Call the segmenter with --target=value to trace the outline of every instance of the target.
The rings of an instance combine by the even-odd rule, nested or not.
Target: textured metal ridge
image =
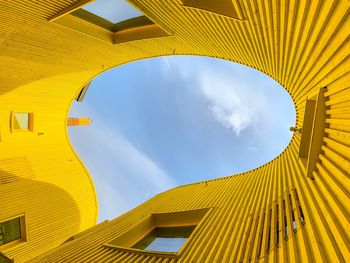
[[[291,1],[233,0],[241,7],[245,20],[241,21],[199,9],[182,7],[180,0],[129,0],[141,11],[174,31],[174,35],[112,45],[46,20],[78,1],[60,0],[9,0],[0,2],[0,62],[2,66],[0,73],[0,123],[1,127],[0,160],[1,178],[12,183],[0,184],[0,220],[14,213],[26,213],[28,221],[28,242],[2,252],[20,262],[31,259],[35,262],[296,262],[350,262],[350,37],[350,2],[345,0],[307,0]],[[223,178],[179,187],[160,194],[124,215],[78,238],[59,246],[66,239],[95,224],[97,208],[95,193],[88,174],[70,147],[64,126],[69,106],[78,91],[95,76],[112,67],[140,59],[169,55],[184,55],[188,54],[220,58],[240,63],[262,71],[280,83],[292,97],[296,110],[298,127],[302,126],[306,99],[314,96],[325,86],[326,113],[324,117],[326,124],[325,133],[316,166],[312,173],[314,179],[307,178],[305,167],[298,157],[301,135],[296,133],[288,147],[274,160],[252,171]],[[170,212],[198,209],[213,206],[213,211],[188,242],[181,256],[174,259],[114,250],[103,245],[134,226],[143,218],[151,213]],[[34,112],[36,119],[33,134],[11,134],[8,125],[9,113],[13,110]],[[17,159],[19,163],[15,170],[13,164]],[[286,238],[286,225],[289,230]]]

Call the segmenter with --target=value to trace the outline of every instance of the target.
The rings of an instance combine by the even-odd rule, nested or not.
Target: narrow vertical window
[[[293,231],[296,232],[297,228],[296,222],[295,218],[293,205],[292,200],[291,194],[289,194],[289,198],[291,209],[292,207],[291,213],[292,217],[292,221]]]
[[[283,205],[284,221],[284,227],[285,239],[288,239],[288,234],[289,236],[288,230],[288,226],[286,212],[285,200],[283,200]]]
[[[305,222],[305,220],[303,212],[301,205],[299,205],[300,215],[301,223],[304,224]]]
[[[279,242],[279,207],[277,203],[276,210],[276,223],[275,234],[276,232],[275,237],[275,246],[277,246]]]
[[[267,241],[267,250],[270,250],[271,246],[270,247],[271,235],[271,227],[272,213],[272,209],[270,209],[269,214],[269,218],[267,223],[268,223]]]
[[[262,218],[262,222],[261,231],[259,233],[259,239],[258,243],[259,241],[258,245],[257,256],[259,258],[261,252],[262,244],[262,240],[264,228],[265,218],[265,213],[263,213]]]
[[[297,191],[295,189],[295,194],[297,202],[297,205],[299,209],[300,216],[300,220],[303,225],[305,222],[305,218],[303,212],[303,210],[300,203]]]

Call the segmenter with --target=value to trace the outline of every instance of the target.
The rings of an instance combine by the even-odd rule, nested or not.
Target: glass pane
[[[184,226],[180,227],[158,227],[155,229],[156,235],[157,237],[168,238],[188,238],[191,234],[195,228],[197,226]]]
[[[0,244],[1,246],[4,242],[3,240],[4,238],[2,228],[1,222],[0,224]]]
[[[3,263],[11,263],[14,262],[5,256],[0,254],[0,262]]]
[[[20,218],[16,218],[5,222],[0,223],[0,227],[2,228],[2,244],[5,244],[10,242],[21,238],[21,231],[20,222]]]
[[[27,113],[14,113],[14,124],[13,129],[29,129],[29,114]]]
[[[147,250],[158,251],[167,252],[178,252],[179,250],[183,245],[186,242],[187,238],[170,238],[156,237],[151,244],[144,249]]]
[[[193,231],[196,226],[184,226],[180,227],[157,227],[155,228],[143,238],[131,247],[137,249],[157,251],[162,252],[177,252],[187,240]]]
[[[143,16],[143,14],[128,3],[124,0],[97,0],[83,7],[84,10],[88,11],[113,23],[117,23],[125,20],[141,16]]]
[[[153,230],[148,234],[142,239],[132,246],[134,248],[143,250],[152,243],[155,238],[157,238],[157,235],[155,230]]]

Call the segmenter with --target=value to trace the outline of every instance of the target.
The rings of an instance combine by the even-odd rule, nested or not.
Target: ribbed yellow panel
[[[79,90],[94,76],[114,66],[140,59],[165,55],[200,55],[221,58],[245,64],[264,72],[279,82],[290,94],[295,104],[298,127],[302,126],[306,98],[316,96],[321,87],[326,87],[326,127],[318,162],[313,173],[314,180],[306,177],[305,167],[298,157],[300,134],[296,133],[287,149],[277,158],[260,168],[238,175],[176,188],[161,194],[121,217],[92,229],[84,234],[33,260],[39,262],[226,262],[254,261],[267,262],[350,262],[350,40],[350,2],[345,0],[302,0],[298,1],[248,0],[234,0],[234,6],[242,13],[243,21],[201,10],[182,7],[180,0],[130,0],[133,4],[157,23],[164,25],[174,31],[174,35],[112,45],[46,20],[77,2],[68,0],[10,0],[0,2],[0,64],[0,130],[1,134],[0,151],[1,178],[0,193],[0,219],[25,212],[28,223],[28,242],[3,252],[20,262],[41,254],[63,242],[63,240],[94,224],[96,216],[96,198],[89,176],[71,149],[65,130],[66,117],[71,101]],[[172,259],[115,250],[102,246],[137,224],[143,218],[153,213],[182,211],[213,206],[212,212],[193,234],[180,257]],[[9,123],[12,111],[34,113],[34,132],[11,133]]]
[[[0,221],[6,218],[24,214],[27,227],[27,242],[12,246],[0,246],[0,250],[11,258],[22,261],[45,252],[61,244],[69,237],[95,224],[97,217],[97,205],[95,191],[89,175],[71,148],[66,133],[66,122],[67,108],[74,93],[68,90],[66,84],[59,84],[59,78],[55,77],[42,82],[28,84],[1,95],[0,122],[3,139],[0,146]],[[33,131],[20,131],[12,130],[11,117],[12,112],[33,112]],[[71,94],[65,99],[63,94]],[[84,78],[87,74],[79,74]],[[75,85],[82,85],[77,81]]]

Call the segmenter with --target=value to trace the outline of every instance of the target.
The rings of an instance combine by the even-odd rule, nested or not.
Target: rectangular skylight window
[[[97,0],[83,7],[83,9],[91,13],[111,22],[115,24],[116,23],[124,21],[136,17],[143,16],[143,14],[131,5],[124,0]]]
[[[195,226],[185,226],[181,227],[157,227],[155,228],[143,238],[133,245],[133,248],[145,250],[164,252],[178,252],[184,244],[194,230]]]
[[[147,250],[154,251],[173,252],[178,252],[188,238],[180,238],[175,237],[171,238],[157,237],[144,249]]]
[[[137,253],[161,256],[167,258],[178,258],[186,248],[186,243],[191,239],[191,235],[196,229],[200,229],[201,221],[202,223],[211,208],[203,208],[194,210],[152,214],[134,226],[126,232],[109,241],[109,242],[103,246],[119,251],[128,251]]]

